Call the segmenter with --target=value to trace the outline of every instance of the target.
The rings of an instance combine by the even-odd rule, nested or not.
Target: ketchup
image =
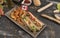
[[[25,0],[24,3],[30,3],[30,1],[29,0]]]
[[[0,7],[0,15],[4,15],[4,13],[2,9]]]

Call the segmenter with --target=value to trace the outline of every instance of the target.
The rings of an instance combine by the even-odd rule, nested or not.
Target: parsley
[[[34,31],[36,31],[36,27],[34,26],[33,26],[30,28]]]

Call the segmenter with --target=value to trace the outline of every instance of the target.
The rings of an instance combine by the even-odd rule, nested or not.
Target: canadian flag
[[[28,6],[24,5],[22,5],[22,9],[24,10],[28,10]]]

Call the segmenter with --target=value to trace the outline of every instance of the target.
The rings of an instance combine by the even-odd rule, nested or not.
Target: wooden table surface
[[[40,8],[45,5],[49,3],[45,3],[47,2],[44,0],[42,0],[42,6],[36,7],[32,4],[33,5],[29,6],[29,11],[32,12],[33,16],[34,15],[40,20],[46,24],[47,24],[47,27],[41,32],[37,38],[60,38],[60,25],[59,24],[44,18],[40,16],[41,13],[45,13],[51,16],[53,16],[54,15],[52,11],[56,9],[55,5],[56,7],[56,4],[55,4],[49,8],[39,13],[36,12],[37,9]],[[0,32],[0,38],[32,38],[32,37],[18,26],[10,20],[5,16],[2,16],[0,19],[0,30],[1,34]],[[6,13],[8,10],[8,8],[3,9],[5,10]]]

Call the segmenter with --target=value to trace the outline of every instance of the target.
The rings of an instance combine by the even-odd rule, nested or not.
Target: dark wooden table
[[[45,13],[51,16],[53,16],[54,15],[52,11],[56,9],[56,4],[55,4],[49,8],[45,10],[40,13],[38,13],[35,11],[39,8],[40,8],[45,5],[48,4],[48,1],[46,4],[46,1],[44,0],[42,0],[42,6],[38,7],[36,7],[33,5],[29,6],[29,11],[31,11],[33,15],[34,14],[39,20],[43,21],[46,25],[47,23],[47,27],[41,32],[37,38],[60,38],[60,25],[59,24],[44,18],[40,16],[41,13]],[[32,38],[32,37],[18,26],[10,20],[5,16],[2,16],[0,19],[0,38]],[[5,8],[4,11],[6,12],[10,9],[7,8]],[[32,8],[33,7],[35,8]]]

